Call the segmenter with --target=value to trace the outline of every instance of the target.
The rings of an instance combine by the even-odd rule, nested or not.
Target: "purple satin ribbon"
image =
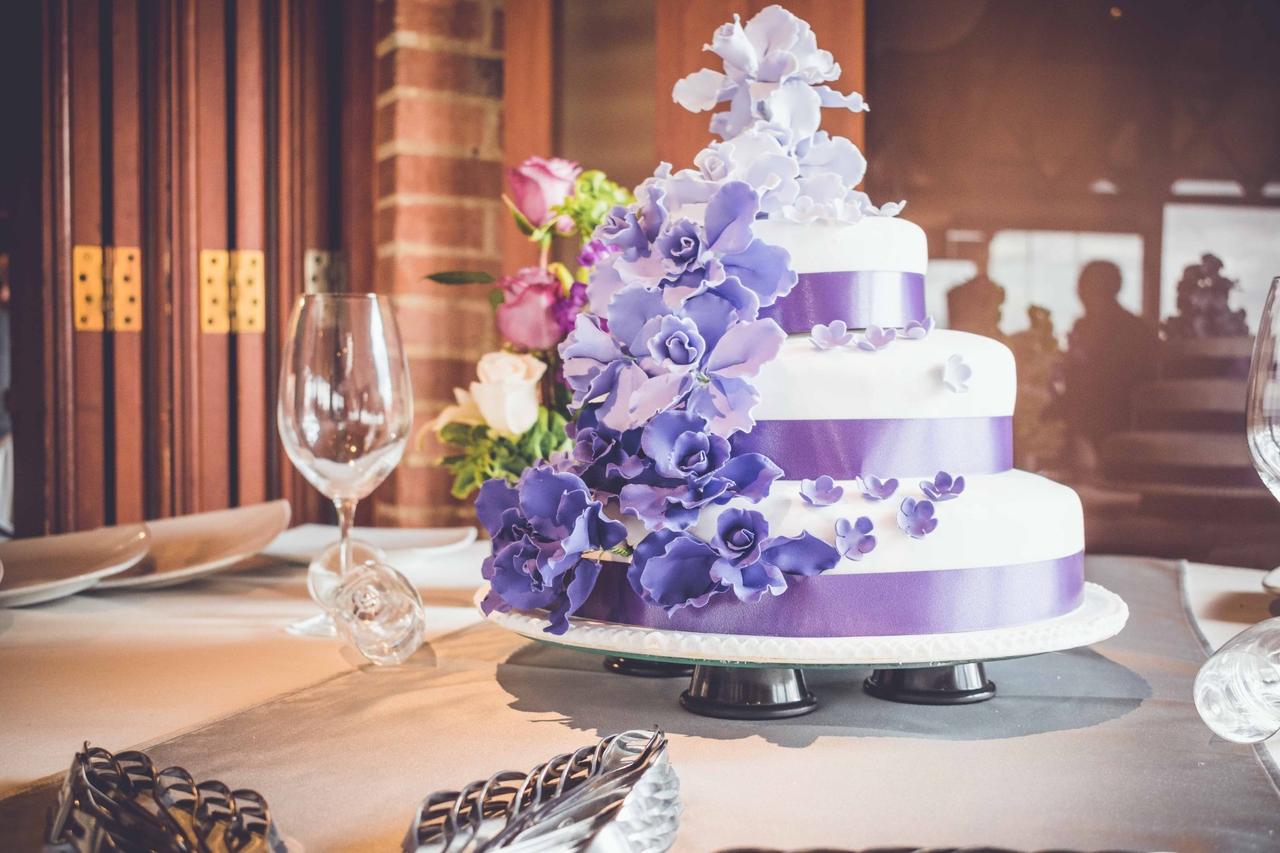
[[[783,471],[786,479],[815,478],[824,474],[837,479],[851,479],[865,473],[880,476],[932,476],[940,471],[962,474],[998,473],[1013,468],[1011,416],[996,417],[838,420],[773,420],[757,422],[749,433],[739,434],[732,440],[736,453],[759,452],[771,458]]]
[[[910,322],[923,322],[926,316],[924,276],[916,273],[875,271],[807,273],[799,275],[797,284],[790,293],[771,306],[761,309],[760,316],[775,319],[787,334],[809,333],[813,326],[842,318],[850,328],[865,328],[871,325],[883,327],[904,327]]]
[[[603,621],[676,631],[786,637],[888,636],[976,631],[1026,624],[1066,614],[1079,606],[1083,597],[1083,552],[1056,559],[1030,563],[977,568],[907,572],[863,573],[790,578],[787,592],[748,604],[725,592],[701,608],[686,607],[668,615],[663,608],[640,600],[626,580],[626,565],[605,564],[594,591],[575,615]]]

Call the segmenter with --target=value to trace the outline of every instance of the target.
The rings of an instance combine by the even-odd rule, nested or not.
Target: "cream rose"
[[[470,396],[489,428],[499,435],[514,438],[523,434],[536,422],[539,404],[538,384],[547,368],[545,363],[527,354],[521,355],[499,351],[483,355],[477,366],[478,381],[470,383]]]

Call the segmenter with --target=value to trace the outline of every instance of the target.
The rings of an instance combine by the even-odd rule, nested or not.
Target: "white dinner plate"
[[[102,579],[128,570],[146,556],[150,537],[144,524],[129,524],[59,535],[11,540],[0,543],[0,563],[6,568],[0,579],[0,606],[15,607],[41,603],[72,595],[95,585]]]
[[[290,507],[285,499],[272,502],[146,522],[151,540],[147,556],[131,569],[101,582],[93,589],[106,591],[125,589],[160,588],[185,582],[221,570],[257,553],[288,526]]]
[[[1262,585],[1265,590],[1273,594],[1280,595],[1280,567],[1271,570],[1265,573],[1262,579]]]
[[[391,564],[406,574],[428,569],[428,563],[436,558],[465,549],[476,541],[478,531],[473,527],[435,528],[387,528],[353,527],[352,538],[385,550]],[[262,555],[289,562],[307,564],[338,540],[338,529],[331,525],[303,524],[286,531],[263,549]]]

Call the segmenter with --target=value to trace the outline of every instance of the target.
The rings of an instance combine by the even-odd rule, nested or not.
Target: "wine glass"
[[[307,480],[334,503],[339,523],[338,579],[312,577],[327,563],[323,557],[313,562],[307,582],[313,598],[326,610],[324,614],[289,625],[290,632],[331,637],[336,632],[329,612],[336,583],[356,566],[350,532],[358,501],[372,492],[398,464],[404,452],[412,425],[412,391],[407,361],[389,300],[375,294],[305,294],[295,304],[281,370],[276,424],[287,455]]]
[[[1277,362],[1277,341],[1280,336],[1280,307],[1277,303],[1277,295],[1280,288],[1280,276],[1273,280],[1265,302],[1254,344],[1249,376],[1246,428],[1249,449],[1256,469],[1263,482],[1275,497],[1280,501],[1280,372],[1280,366]]]

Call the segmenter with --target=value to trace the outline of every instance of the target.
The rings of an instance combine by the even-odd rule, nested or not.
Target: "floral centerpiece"
[[[572,329],[586,302],[587,281],[592,269],[611,251],[592,236],[612,207],[630,202],[632,196],[598,171],[583,171],[577,164],[563,159],[532,157],[507,173],[511,193],[502,197],[520,230],[541,249],[539,263],[498,280],[490,298],[505,349],[481,356],[476,368],[476,381],[454,391],[456,402],[444,410],[430,426],[444,443],[457,449],[440,461],[454,476],[452,494],[465,499],[490,477],[516,481],[527,468],[566,448],[570,395],[563,381],[558,346]],[[473,272],[442,272],[427,277],[441,284],[495,283],[491,275]],[[551,259],[555,239],[576,243],[573,267]]]
[[[708,47],[723,60],[723,72],[704,68],[677,83],[674,100],[697,112],[728,103],[710,122],[721,139],[698,153],[693,168],[675,171],[666,163],[636,189],[634,203],[614,205],[586,240],[592,256],[585,292],[588,309],[575,314],[572,330],[558,348],[574,421],[567,428],[572,448],[526,470],[513,485],[508,475],[484,482],[475,506],[491,536],[493,549],[482,570],[491,587],[483,608],[541,610],[549,615],[548,631],[559,633],[590,595],[607,562],[618,561],[633,591],[646,602],[672,611],[722,598],[746,602],[783,594],[794,579],[827,571],[844,559],[858,560],[876,545],[868,519],[845,520],[834,547],[809,533],[779,537],[753,505],[763,499],[783,471],[763,454],[735,450],[735,437],[752,429],[758,394],[751,380],[780,350],[786,335],[776,321],[760,315],[798,282],[787,252],[755,236],[757,219],[854,222],[864,216],[895,215],[901,203],[877,208],[856,187],[866,165],[854,143],[818,130],[822,107],[865,110],[861,95],[838,93],[826,84],[841,73],[829,52],[818,49],[809,24],[773,5],[744,25],[737,18],[719,29]],[[898,521],[905,535],[923,538],[937,525],[930,500],[911,501]],[[729,504],[710,527],[692,530],[704,508]],[[815,346],[844,345],[844,330],[824,329]],[[811,501],[830,500],[830,478],[811,487]],[[893,336],[885,333],[870,348],[886,346]]]

